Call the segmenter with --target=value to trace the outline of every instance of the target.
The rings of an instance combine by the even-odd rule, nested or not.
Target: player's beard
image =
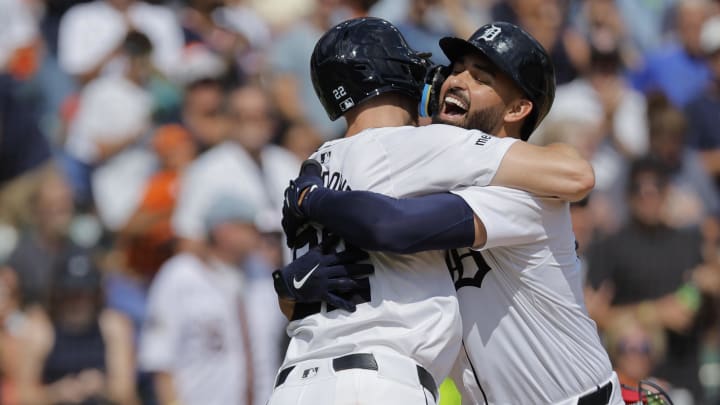
[[[493,131],[501,125],[504,109],[497,107],[488,107],[480,110],[467,113],[465,118],[459,126],[466,129],[473,129],[481,131],[488,134],[493,134]],[[449,121],[440,119],[437,114],[432,117],[432,122],[436,124],[441,124],[456,125],[456,123]]]

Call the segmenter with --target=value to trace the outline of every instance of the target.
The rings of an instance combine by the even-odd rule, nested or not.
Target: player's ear
[[[529,115],[533,107],[533,103],[529,100],[524,98],[515,98],[507,107],[505,111],[504,120],[507,123],[515,123],[519,122]]]

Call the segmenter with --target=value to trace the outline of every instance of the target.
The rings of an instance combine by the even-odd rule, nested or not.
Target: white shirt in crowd
[[[487,231],[487,243],[480,251],[461,249],[448,251],[448,258],[460,305],[465,351],[461,352],[455,378],[468,403],[512,404],[576,404],[578,396],[606,383],[613,377],[613,371],[607,354],[600,340],[595,323],[589,316],[584,304],[582,274],[576,251],[568,203],[557,199],[536,197],[524,191],[493,186],[464,188],[453,192],[462,197],[484,224]],[[623,404],[615,378],[615,394],[610,404]]]
[[[646,114],[647,106],[645,97],[634,89],[627,87],[622,92],[621,100],[614,113],[612,130],[615,138],[620,145],[634,156],[642,156],[647,152],[649,145],[649,132]],[[551,121],[565,118],[572,119],[582,117],[598,124],[602,123],[606,112],[595,90],[586,79],[577,79],[567,84],[558,86],[553,106],[545,121],[545,125]]]
[[[113,230],[125,225],[137,206],[144,190],[147,178],[155,168],[156,160],[153,153],[145,148],[128,148],[102,162],[98,145],[102,143],[118,143],[141,135],[149,128],[152,109],[152,99],[146,90],[121,75],[100,76],[88,84],[81,93],[77,114],[69,126],[66,149],[69,155],[81,162],[94,167],[91,175],[94,201],[104,225]]]
[[[58,57],[61,68],[71,74],[83,74],[97,67],[98,63],[106,57],[122,43],[129,30],[127,22],[128,18],[134,28],[146,34],[153,45],[152,59],[156,67],[168,75],[172,74],[180,59],[183,47],[183,36],[177,18],[170,9],[164,6],[151,5],[142,1],[135,1],[130,7],[126,16],[103,0],[74,5],[63,17],[60,23],[58,45]]]
[[[148,320],[142,331],[139,354],[140,369],[152,372],[164,371],[171,374],[180,403],[188,405],[263,405],[269,398],[278,361],[277,355],[283,317],[278,308],[271,277],[243,277],[240,270],[215,262],[209,264],[188,253],[174,257],[165,264],[151,286],[148,305]],[[253,364],[248,367],[241,321],[241,306],[243,306],[249,328]],[[251,369],[254,376],[254,404],[246,404],[246,376]]]
[[[14,53],[17,49],[31,44],[38,34],[38,24],[32,13],[30,4],[20,0],[0,0],[0,70],[4,70],[5,66],[10,60]]]
[[[290,180],[297,177],[300,165],[297,159],[283,148],[273,145],[266,146],[261,153],[262,169],[237,142],[227,141],[203,153],[186,171],[181,182],[180,193],[172,221],[176,235],[193,240],[203,240],[205,233],[203,219],[211,201],[219,194],[237,195],[253,204],[258,211],[257,223],[261,229],[280,230],[280,221],[284,191]]]
[[[373,252],[369,255],[376,272],[370,276],[371,302],[359,304],[353,314],[340,309],[328,312],[324,304],[321,312],[291,322],[287,328],[291,339],[283,368],[307,360],[329,358],[352,353],[369,352],[402,355],[425,367],[439,383],[450,371],[460,348],[461,325],[458,305],[453,284],[449,276],[443,252],[431,251],[408,255]],[[330,188],[374,191],[394,197],[404,197],[447,190],[462,185],[488,185],[495,174],[502,158],[515,140],[495,138],[478,131],[468,131],[447,125],[432,125],[423,127],[403,127],[368,129],[354,136],[325,143],[312,157],[323,164],[325,184]]]

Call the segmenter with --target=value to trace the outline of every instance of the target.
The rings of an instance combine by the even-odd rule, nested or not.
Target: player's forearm
[[[569,201],[578,201],[587,196],[594,186],[595,180],[594,172],[589,162],[581,157],[577,151],[569,145],[557,143],[542,147],[522,142],[517,142],[510,147],[503,160],[496,175],[493,179],[492,184],[520,189],[542,196],[550,196]]]
[[[461,198],[453,194],[445,193],[399,200],[375,193],[362,191],[340,192],[325,189],[321,189],[314,192],[307,201],[309,219],[325,226],[351,244],[365,250],[377,250],[401,253],[412,253],[421,251],[474,246],[475,228],[473,212]]]

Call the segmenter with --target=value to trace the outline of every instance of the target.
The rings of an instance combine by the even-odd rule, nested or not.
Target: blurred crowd
[[[551,113],[529,141],[539,143],[566,142],[576,146],[595,168],[596,188],[588,198],[571,206],[574,230],[586,277],[586,304],[599,329],[621,381],[631,386],[650,376],[670,390],[676,404],[720,404],[720,105],[720,2],[703,0],[0,0],[0,404],[183,404],[265,404],[285,349],[285,321],[277,306],[270,273],[289,259],[279,222],[283,191],[303,160],[323,142],[342,136],[345,123],[329,121],[313,92],[308,61],[316,39],[341,20],[367,15],[384,17],[397,25],[415,49],[432,52],[435,63],[447,63],[436,42],[444,35],[466,37],[489,21],[509,21],[524,27],[548,49],[556,67],[558,91]]]

